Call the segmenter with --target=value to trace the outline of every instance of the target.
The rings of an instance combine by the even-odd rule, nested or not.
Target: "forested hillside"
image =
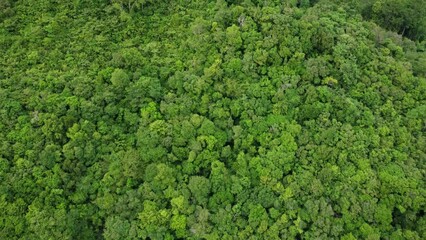
[[[318,0],[236,0],[232,1],[182,0],[159,1],[147,0],[0,0],[0,239],[52,240],[63,239],[221,239],[411,239],[426,239],[426,39],[425,1],[405,0]]]

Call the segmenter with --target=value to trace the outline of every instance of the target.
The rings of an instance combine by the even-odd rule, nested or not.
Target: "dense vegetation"
[[[356,9],[361,12],[364,17],[368,19],[373,19],[374,21],[387,29],[394,31],[412,39],[426,40],[426,9],[424,0],[352,0],[353,2],[349,6],[356,6]]]
[[[426,98],[425,15],[412,15],[413,10],[426,11],[409,0],[349,1],[312,1],[306,0],[268,1],[213,1],[79,0],[69,1],[47,0],[0,0],[0,239],[328,239],[426,239],[426,187]],[[389,15],[390,8],[397,8],[399,12]]]

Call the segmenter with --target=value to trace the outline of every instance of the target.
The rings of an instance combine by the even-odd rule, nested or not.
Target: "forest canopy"
[[[0,0],[0,239],[103,239],[107,240],[140,239],[426,239],[426,52],[426,10],[422,0],[287,0],[181,1],[123,0],[79,0],[69,1],[47,0]]]

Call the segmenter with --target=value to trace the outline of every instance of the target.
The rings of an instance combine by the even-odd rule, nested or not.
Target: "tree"
[[[120,4],[123,8],[125,8],[130,12],[134,10],[135,9],[142,9],[145,4],[151,2],[151,0],[111,0],[112,3],[116,3]]]
[[[197,202],[201,205],[205,205],[207,202],[210,191],[210,184],[209,180],[204,177],[200,176],[191,176],[189,180],[188,187],[190,190],[196,202]]]

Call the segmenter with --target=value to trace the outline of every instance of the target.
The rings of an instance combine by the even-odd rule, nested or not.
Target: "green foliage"
[[[425,27],[424,8],[420,0],[288,1],[151,1],[141,0],[86,1],[20,1],[0,0],[0,235],[0,239],[420,239],[426,239],[426,191],[424,187],[426,133]]]
[[[191,176],[189,180],[188,187],[190,190],[196,202],[197,202],[201,205],[203,205],[207,203],[208,198],[210,191],[210,183],[208,179],[204,177],[200,176]]]
[[[426,24],[426,11],[423,6],[425,6],[423,2],[419,0],[406,0],[402,1],[390,0],[382,0],[380,1],[375,1],[372,7],[372,17],[382,26],[390,30],[395,31],[403,35],[405,35],[414,39],[424,40],[426,36],[426,30],[425,32]]]
[[[423,0],[350,0],[352,1],[330,0],[341,5],[345,5],[352,10],[355,10],[365,18],[373,21],[384,28],[397,33],[414,40],[424,41],[426,37],[426,11]]]

